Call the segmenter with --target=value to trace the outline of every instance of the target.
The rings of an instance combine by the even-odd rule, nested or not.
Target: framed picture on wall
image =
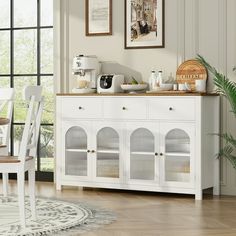
[[[164,48],[164,0],[125,0],[125,49],[148,48]]]
[[[112,35],[112,0],[85,0],[85,10],[86,22],[85,20],[86,36]]]

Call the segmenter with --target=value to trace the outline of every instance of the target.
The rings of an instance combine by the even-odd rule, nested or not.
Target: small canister
[[[173,84],[173,90],[176,91],[178,90],[178,84]]]

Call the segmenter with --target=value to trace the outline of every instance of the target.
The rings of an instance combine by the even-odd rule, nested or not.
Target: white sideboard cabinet
[[[58,94],[56,102],[56,186],[59,191],[63,185],[75,186],[94,187],[148,191],[193,194],[197,200],[202,200],[202,190],[212,187],[215,195],[219,195],[219,160],[215,157],[219,150],[219,137],[211,134],[219,132],[219,97],[215,95],[204,95],[191,93],[184,96],[174,95],[168,96],[160,94],[156,95],[145,94],[129,95],[122,94],[112,95],[92,95]]]

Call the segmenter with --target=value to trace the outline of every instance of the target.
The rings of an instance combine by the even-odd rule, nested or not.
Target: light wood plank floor
[[[213,197],[210,195],[205,195],[203,201],[195,201],[193,196],[184,195],[166,194],[141,192],[121,191],[99,189],[65,188],[61,192],[55,190],[55,186],[51,183],[43,183],[37,183],[37,196],[61,199],[71,201],[85,201],[90,204],[113,210],[117,215],[117,221],[100,229],[83,234],[85,236],[147,236],[151,235],[156,236],[230,236],[236,236],[236,197],[228,197],[224,196],[218,197]],[[16,186],[15,181],[11,181],[10,186],[10,193],[16,193]],[[2,191],[2,186],[0,180],[0,191]]]

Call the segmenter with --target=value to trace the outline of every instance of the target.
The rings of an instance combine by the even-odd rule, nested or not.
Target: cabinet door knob
[[[91,153],[95,153],[95,150],[92,150]]]
[[[82,110],[83,109],[80,105],[79,108],[79,110]]]
[[[172,111],[174,109],[171,107],[169,107],[169,110]]]
[[[87,153],[90,153],[90,150],[87,150]]]
[[[163,153],[160,153],[160,156],[163,156]]]
[[[122,110],[126,110],[126,107],[122,107]]]
[[[158,153],[156,151],[155,156],[158,156]]]

